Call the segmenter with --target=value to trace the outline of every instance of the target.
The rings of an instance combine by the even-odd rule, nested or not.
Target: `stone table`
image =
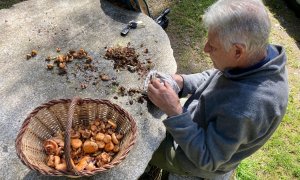
[[[125,160],[120,164],[107,172],[84,179],[137,179],[144,171],[153,153],[157,149],[165,134],[165,129],[161,121],[167,117],[149,102],[139,103],[132,97],[127,95],[116,98],[116,90],[111,81],[97,81],[97,77],[101,73],[107,74],[127,89],[132,88],[142,88],[144,77],[126,70],[113,70],[113,61],[105,59],[104,55],[106,51],[105,47],[126,46],[134,47],[139,56],[139,61],[144,62],[151,60],[154,69],[169,73],[175,73],[177,68],[169,40],[164,30],[149,17],[143,14],[118,8],[103,0],[58,0],[54,1],[46,0],[29,0],[15,5],[11,9],[0,9],[0,45],[1,49],[0,54],[0,137],[0,179],[68,179],[64,177],[51,177],[42,175],[25,167],[16,155],[15,144],[15,139],[24,120],[31,111],[40,105],[54,99],[69,99],[75,96],[79,96],[83,98],[107,99],[130,112],[137,124],[138,130],[137,142]],[[82,47],[94,58],[93,63],[98,68],[90,75],[72,76],[74,65],[68,66],[67,75],[58,75],[56,70],[47,70],[45,58],[49,55],[53,57],[66,52],[71,49],[77,50]],[[131,30],[126,37],[120,36],[120,32],[130,20],[140,20],[145,24],[145,28]],[[34,49],[38,51],[38,55],[26,61],[26,55]],[[80,85],[84,82],[87,87],[83,90]],[[56,48],[60,48],[61,52],[56,52]]]

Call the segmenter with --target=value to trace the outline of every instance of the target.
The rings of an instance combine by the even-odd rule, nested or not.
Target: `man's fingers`
[[[152,79],[154,80],[151,80],[150,84],[152,84],[154,88],[158,89],[162,87],[162,85],[160,81],[161,80],[156,79]]]
[[[172,87],[168,82],[164,81],[164,86],[168,89],[174,89]]]

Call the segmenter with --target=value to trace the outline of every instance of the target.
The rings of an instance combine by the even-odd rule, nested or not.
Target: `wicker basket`
[[[53,100],[38,107],[32,112],[29,115],[25,120],[20,130],[16,139],[16,148],[17,154],[24,164],[31,169],[39,172],[45,175],[74,177],[89,176],[109,170],[120,163],[128,154],[135,143],[137,131],[134,119],[123,109],[107,100],[91,99],[81,99],[77,97],[72,100],[70,99],[65,99]],[[125,135],[120,143],[120,151],[118,152],[110,163],[104,165],[103,167],[97,168],[92,171],[87,171],[85,170],[80,172],[76,171],[70,160],[70,130],[72,126],[90,122],[95,120],[96,117],[102,119],[112,119],[117,125],[116,131]],[[46,155],[43,146],[44,140],[51,138],[57,131],[61,131],[65,132],[65,155],[68,171],[62,172],[50,167],[45,163]]]

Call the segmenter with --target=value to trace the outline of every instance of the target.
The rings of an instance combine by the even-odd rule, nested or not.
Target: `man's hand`
[[[182,113],[182,107],[180,103],[179,98],[178,96],[170,85],[166,82],[162,83],[157,79],[152,79],[148,86],[148,96],[151,101],[164,112],[170,117],[171,116],[173,116],[178,115]]]
[[[181,91],[183,87],[183,85],[184,81],[183,83],[183,77],[181,75],[177,74],[173,74],[172,77],[176,82],[178,86],[180,89]]]

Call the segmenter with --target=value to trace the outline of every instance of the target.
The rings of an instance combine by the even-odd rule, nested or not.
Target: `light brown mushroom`
[[[95,153],[98,149],[98,147],[97,143],[94,142],[89,140],[86,140],[83,145],[83,151],[86,153]]]
[[[107,134],[112,135],[113,134],[115,130],[111,128],[107,129],[106,133],[107,131]]]
[[[85,157],[81,158],[77,165],[76,164],[75,168],[77,171],[81,171],[85,169],[87,166],[91,158],[90,156],[83,156]]]
[[[54,141],[58,144],[58,146],[63,147],[64,147],[64,140],[60,137],[54,137],[50,139]]]
[[[47,140],[43,142],[45,143],[43,145],[47,155],[57,155],[59,152],[58,148],[58,144],[54,141],[50,139]]]
[[[108,143],[104,145],[106,146],[104,148],[106,152],[109,152],[113,150],[114,148],[114,144],[111,142]]]
[[[104,130],[105,129],[105,125],[103,121],[101,121],[100,124],[100,129]]]
[[[66,162],[58,156],[54,156],[54,159],[55,169],[61,171],[66,171],[67,167]]]
[[[113,152],[117,153],[118,151],[119,153],[120,147],[119,145],[115,145],[113,149]]]
[[[89,162],[85,169],[89,171],[92,171],[96,168],[93,162]]]
[[[83,130],[80,130],[81,136],[86,139],[90,138],[91,136],[91,131],[87,129]]]
[[[97,126],[101,125],[100,124],[100,119],[95,119],[94,124]]]
[[[82,149],[83,148],[77,148],[79,149],[72,150],[71,153],[71,158],[74,159],[81,155]]]
[[[109,163],[110,162],[112,158],[108,153],[104,152],[102,153],[96,157],[96,160],[101,161],[104,163]]]
[[[73,149],[77,149],[81,147],[82,145],[82,141],[79,139],[71,139],[71,145]]]
[[[73,139],[77,138],[80,138],[80,132],[76,131],[72,129],[71,132],[71,138],[75,138]]]
[[[123,137],[124,136],[120,133],[119,132],[116,136],[118,140],[121,140]]]
[[[109,134],[105,134],[104,138],[103,139],[104,142],[107,143],[111,142],[111,136]]]
[[[117,125],[112,119],[109,119],[108,121],[108,125],[109,123],[113,129],[116,129]]]
[[[112,140],[113,143],[117,145],[118,143],[119,145],[119,140],[117,138],[115,133],[114,132],[111,136]]]
[[[47,156],[47,157],[46,161],[48,166],[51,167],[55,168],[53,167],[55,167],[54,159],[54,155],[51,155]]]
[[[103,149],[105,147],[105,143],[102,141],[96,141],[97,144],[99,149]]]
[[[104,139],[105,135],[106,134],[101,133],[97,133],[95,138],[97,142],[98,141],[102,141]]]
[[[90,125],[92,126],[90,127],[92,132],[98,131],[97,130],[97,126],[93,124],[94,125]]]

